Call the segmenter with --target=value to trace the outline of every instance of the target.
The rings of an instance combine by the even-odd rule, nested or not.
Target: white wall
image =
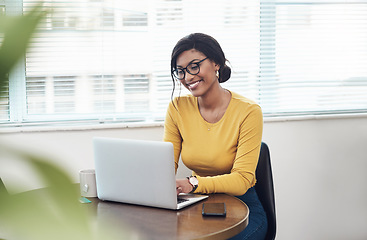
[[[332,119],[301,121],[277,122],[265,124],[263,140],[268,143],[271,153],[275,185],[278,223],[278,239],[309,239],[358,240],[367,239],[367,118],[349,118],[347,119]]]
[[[276,197],[278,228],[277,239],[285,240],[334,239],[363,240],[367,238],[367,117],[350,117],[346,118],[337,118],[290,121],[265,121],[263,140],[269,145],[272,160]],[[2,144],[15,145],[22,149],[42,153],[47,156],[70,173],[74,180],[78,183],[78,170],[86,168],[93,168],[92,141],[92,136],[101,136],[155,140],[161,140],[163,135],[163,127],[156,127],[87,130],[5,133],[0,134],[0,140]],[[24,180],[28,183],[25,189],[20,188],[14,191],[25,190],[43,186],[32,178],[27,170],[17,165],[12,166],[1,161],[0,173],[6,185],[14,178],[18,181]],[[185,171],[179,174],[185,176]]]

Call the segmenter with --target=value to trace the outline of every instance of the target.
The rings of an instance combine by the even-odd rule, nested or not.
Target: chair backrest
[[[268,222],[268,228],[265,240],[271,240],[275,239],[276,231],[276,221],[275,202],[273,182],[272,171],[270,157],[269,149],[266,143],[262,142],[258,164],[256,171],[256,176],[257,182],[255,186],[256,191],[266,213]]]

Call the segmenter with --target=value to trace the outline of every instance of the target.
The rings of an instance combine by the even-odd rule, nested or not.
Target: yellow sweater
[[[194,193],[225,193],[233,195],[242,195],[250,188],[256,184],[255,173],[261,144],[263,124],[262,113],[260,106],[250,100],[235,93],[231,92],[232,96],[230,103],[222,119],[216,123],[212,124],[205,121],[200,114],[198,107],[197,98],[191,95],[176,98],[169,105],[166,115],[164,137],[164,141],[172,142],[174,146],[175,164],[177,171],[180,154],[183,162],[189,169],[193,170],[193,175],[197,176],[200,184]]]

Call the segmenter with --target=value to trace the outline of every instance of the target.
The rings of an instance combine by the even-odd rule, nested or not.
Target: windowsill
[[[101,123],[92,121],[87,121],[83,122],[79,121],[78,122],[65,124],[61,122],[47,123],[28,124],[10,125],[6,127],[0,127],[0,133],[5,133],[28,132],[42,132],[63,131],[85,131],[89,130],[110,129],[138,128],[163,127],[163,122],[115,122]]]
[[[294,121],[298,121],[319,120],[336,119],[357,118],[367,118],[367,112],[362,112],[364,113],[353,113],[333,114],[328,114],[310,115],[290,116],[283,116],[275,117],[277,116],[268,117],[264,117],[264,123],[269,122],[277,122]]]
[[[3,125],[0,129],[0,133],[9,133],[32,132],[44,132],[67,131],[85,131],[89,130],[112,129],[137,128],[147,128],[164,127],[164,121],[150,122],[112,122],[84,121],[79,121],[77,122],[69,122],[67,123],[63,122],[41,123],[15,124]],[[364,118],[367,118],[367,113],[350,113],[346,114],[329,114],[311,115],[289,116],[264,116],[264,123],[295,121],[323,120],[330,119]]]

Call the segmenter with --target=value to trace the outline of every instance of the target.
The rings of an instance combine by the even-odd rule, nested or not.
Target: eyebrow
[[[194,59],[190,61],[186,66],[186,67],[195,61],[200,61],[200,59]],[[180,65],[176,65],[176,69],[178,67],[182,68],[184,67]]]

